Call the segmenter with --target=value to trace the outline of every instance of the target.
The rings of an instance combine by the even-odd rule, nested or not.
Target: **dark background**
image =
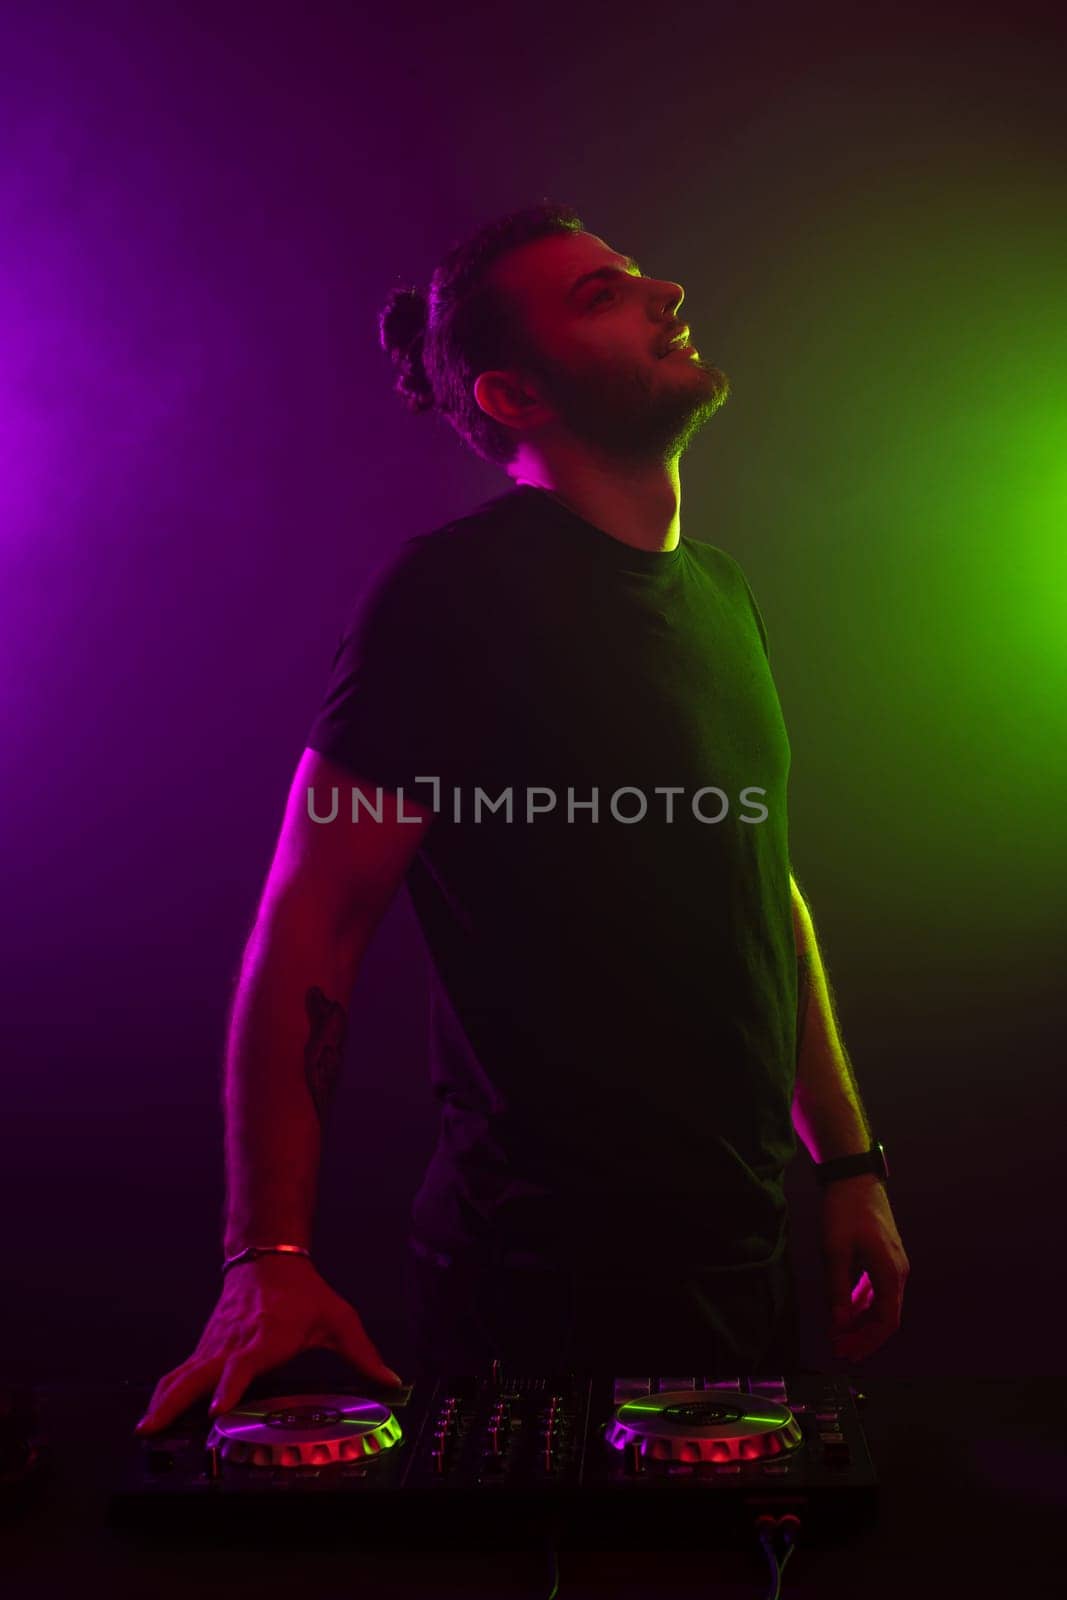
[[[971,8],[722,6],[463,8],[463,21],[424,5],[387,17],[319,4],[7,4],[0,13],[0,207],[3,213],[3,383],[4,919],[4,1372],[43,1380],[103,1373],[154,1380],[189,1354],[217,1294],[223,1181],[219,1084],[229,990],[336,640],[368,572],[398,543],[509,487],[434,418],[410,418],[392,394],[375,315],[394,282],[424,285],[447,246],[490,217],[547,196],[576,206],[590,231],[687,287],[685,313],[705,354],[731,376],[733,396],[683,462],[683,530],[735,554],[760,600],[794,752],[790,833],[867,1109],[890,1154],[892,1204],[912,1266],[902,1329],[866,1367],[894,1376],[1062,1372],[1062,719],[1064,208],[1063,34],[1054,7],[1015,5],[994,21]],[[347,1067],[324,1147],[315,1257],[398,1371],[410,1359],[400,1297],[407,1209],[436,1135],[426,1073],[426,953],[405,893],[388,911],[352,996]],[[803,1146],[790,1176],[809,1365],[827,1361],[814,1189]]]

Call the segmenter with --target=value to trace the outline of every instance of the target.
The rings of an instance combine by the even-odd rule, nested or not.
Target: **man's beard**
[[[539,374],[547,398],[567,431],[605,457],[634,464],[665,464],[683,454],[694,437],[728,398],[731,384],[724,373],[695,356],[684,358],[702,370],[703,380],[656,385],[639,372],[615,375],[579,375],[542,368]]]

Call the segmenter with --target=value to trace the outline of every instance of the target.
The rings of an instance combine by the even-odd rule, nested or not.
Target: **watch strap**
[[[868,1151],[816,1164],[815,1171],[817,1181],[821,1187],[838,1179],[872,1173],[884,1180],[889,1176],[889,1170],[883,1143],[879,1141],[873,1144]]]

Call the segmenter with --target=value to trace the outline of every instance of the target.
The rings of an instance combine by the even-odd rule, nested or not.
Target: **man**
[[[219,1409],[234,1405],[251,1377],[311,1344],[332,1345],[369,1376],[390,1379],[356,1312],[324,1285],[308,1257],[319,1132],[345,1043],[345,1001],[379,917],[406,880],[432,957],[432,1066],[441,1136],[412,1210],[410,1288],[419,1369],[467,1371],[493,1357],[538,1371],[593,1364],[618,1370],[783,1371],[796,1363],[796,1310],[782,1178],[798,1133],[825,1176],[821,1237],[837,1352],[860,1360],[897,1328],[908,1267],[863,1109],[836,1027],[810,915],[790,870],[786,805],[789,745],[769,665],[765,627],[740,566],[723,549],[681,533],[680,456],[729,395],[729,382],[687,338],[681,285],[646,275],[566,211],[516,213],[453,254],[435,276],[430,308],[403,290],[383,320],[383,343],[405,367],[399,387],[420,409],[434,402],[469,444],[505,467],[514,487],[454,522],[404,542],[347,629],[297,773],[233,1010],[227,1084],[229,1191],[224,1292],[194,1355],[160,1382],[141,1431],[158,1428],[212,1384]]]

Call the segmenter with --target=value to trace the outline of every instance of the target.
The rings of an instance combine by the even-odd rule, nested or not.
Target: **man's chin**
[[[721,370],[711,364],[702,364],[701,371],[707,381],[705,387],[716,399],[719,405],[725,402],[731,391],[730,378]]]
[[[691,364],[712,380],[718,387],[729,388],[729,380],[726,374],[709,362],[699,357],[693,357]]]
[[[722,399],[726,398],[730,388],[729,377],[709,361],[696,354],[685,358],[675,358],[674,367],[691,369],[685,378],[678,378],[679,384],[686,382],[693,384],[699,381],[692,374],[698,374],[703,388],[722,393]]]

